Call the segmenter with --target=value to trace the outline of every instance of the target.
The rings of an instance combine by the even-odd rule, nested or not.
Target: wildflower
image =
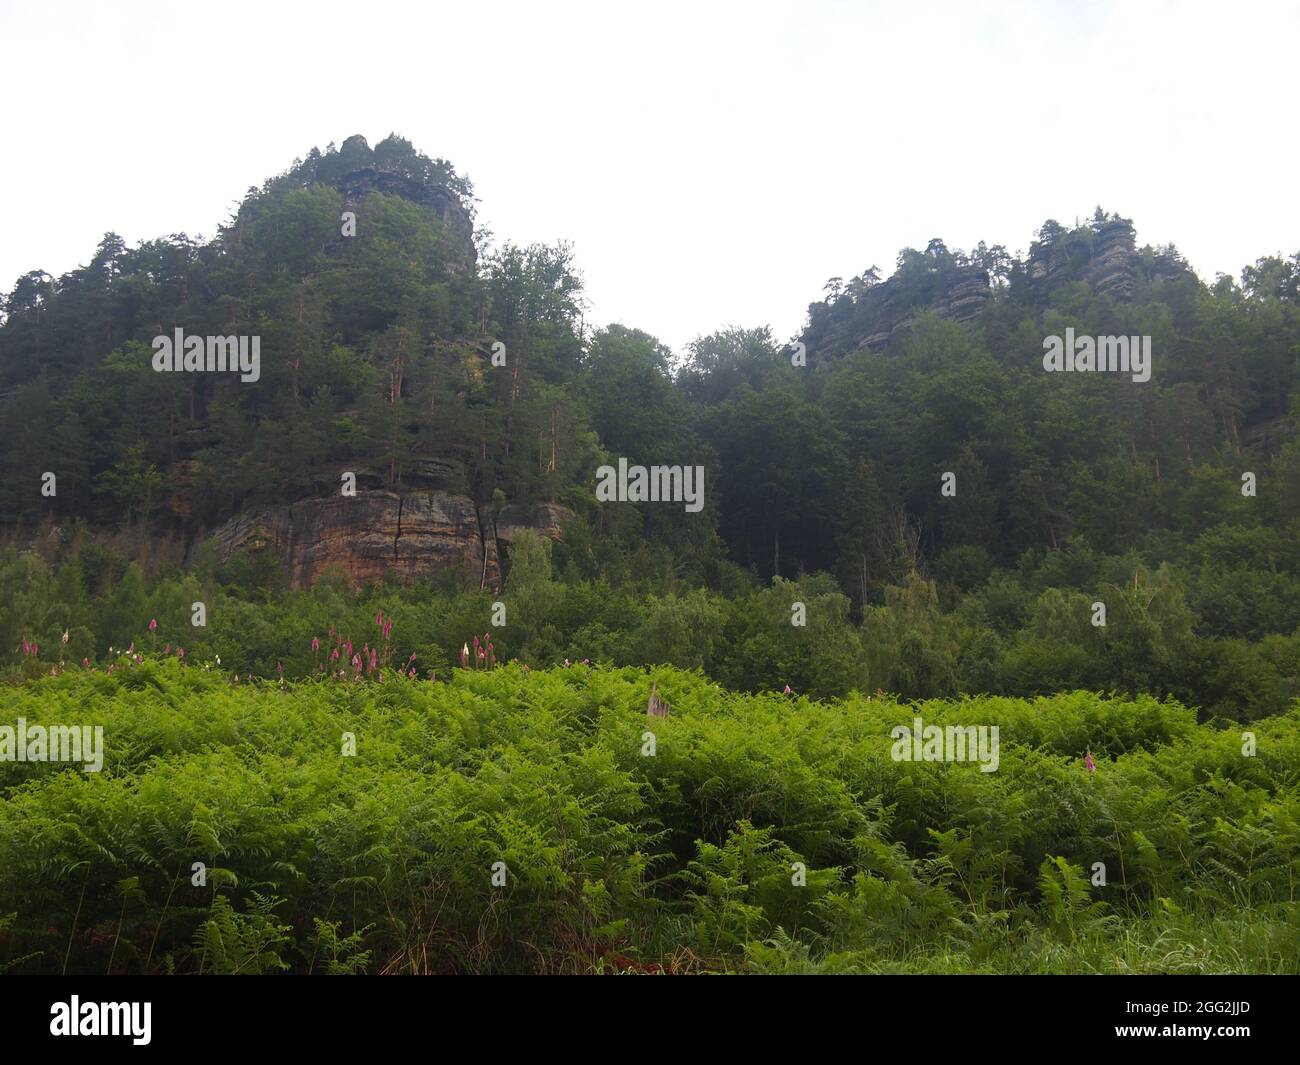
[[[791,687],[788,684],[784,686],[783,694],[793,694]]]
[[[460,655],[461,668],[467,668],[468,664],[469,647],[467,643],[463,645]]]
[[[1090,750],[1088,750],[1085,755],[1085,765],[1089,773],[1093,773],[1096,771],[1094,762],[1092,758]]]
[[[318,638],[313,636],[311,643],[311,648],[314,653],[319,650],[319,642]]]
[[[185,651],[183,647],[177,647],[177,655],[178,659],[183,659],[185,655]],[[218,659],[219,662],[219,656]]]
[[[156,618],[151,618],[148,627],[151,632],[156,631],[157,627],[157,623]]]
[[[68,630],[64,629],[62,636],[62,642],[65,646],[69,642],[70,638],[70,634]]]
[[[22,650],[24,655],[28,655],[30,653],[30,649],[31,645],[25,637],[22,641]]]
[[[216,664],[220,665],[221,664],[221,660],[219,655],[218,653],[215,657]]]
[[[81,664],[82,664],[83,668],[89,667],[89,661],[87,657],[83,657]]]
[[[376,626],[382,628],[383,624],[383,618],[382,611],[378,611],[376,615]]]
[[[164,648],[164,655],[170,654],[171,646],[170,644],[166,644]]]

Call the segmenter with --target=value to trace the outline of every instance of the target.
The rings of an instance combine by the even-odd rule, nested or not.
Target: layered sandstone
[[[919,304],[910,302],[899,278],[892,277],[871,289],[869,298],[873,306],[873,327],[859,345],[878,351],[887,345],[895,333],[913,324],[920,313],[928,311],[958,323],[970,321],[978,316],[992,295],[988,273],[977,266],[956,267],[938,280],[938,293],[931,299]]]
[[[405,584],[451,570],[464,574],[467,584],[501,590],[500,541],[506,545],[522,528],[531,528],[558,541],[562,524],[572,512],[555,504],[504,508],[499,523],[490,509],[464,496],[435,491],[408,492],[361,491],[354,497],[342,496],[251,508],[216,530],[212,539],[223,559],[240,552],[256,554],[270,552],[281,560],[293,588],[308,588],[328,570],[338,570],[356,587],[392,575]]]

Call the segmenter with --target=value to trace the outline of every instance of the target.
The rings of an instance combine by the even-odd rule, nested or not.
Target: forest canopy
[[[1169,693],[1234,719],[1281,711],[1300,690],[1300,469],[1295,370],[1300,347],[1300,255],[1265,257],[1207,285],[1174,247],[1138,247],[1133,221],[1099,207],[1085,222],[1044,222],[1023,258],[985,242],[964,253],[937,239],[901,251],[889,277],[877,267],[829,281],[799,336],[782,340],[761,324],[701,334],[681,357],[634,325],[587,323],[581,273],[572,246],[495,244],[476,227],[473,188],[454,168],[393,134],[372,148],[358,135],[309,154],[247,196],[210,242],[176,234],[131,246],[106,233],[84,267],[55,278],[37,269],[19,278],[0,304],[0,512],[12,553],[2,566],[13,593],[0,608],[0,650],[17,662],[20,642],[81,626],[91,657],[130,640],[183,582],[291,614],[275,567],[213,558],[202,548],[215,528],[255,506],[336,495],[340,468],[355,471],[361,490],[439,489],[491,510],[554,502],[568,515],[562,541],[547,546],[543,582],[552,613],[503,636],[513,654],[538,663],[568,656],[679,663],[748,689],[783,680],[754,618],[789,614],[788,588],[823,602],[818,691],[886,689],[917,697],[985,690],[1024,694],[1080,686]],[[190,334],[259,335],[263,362],[256,388],[224,374],[154,374],[149,363],[151,338],[181,327]],[[706,467],[710,489],[702,512],[595,498],[596,468],[619,459]],[[1044,373],[1043,338],[1067,331],[1150,338],[1154,373],[1146,383],[1115,375]],[[450,623],[427,637],[450,663],[463,637]],[[302,651],[245,653],[223,644],[249,670]],[[54,597],[42,618],[17,607],[40,584]],[[1087,624],[1096,600],[1111,608],[1106,630]],[[58,471],[57,496],[41,494],[42,471]],[[449,602],[482,590],[444,587]]]

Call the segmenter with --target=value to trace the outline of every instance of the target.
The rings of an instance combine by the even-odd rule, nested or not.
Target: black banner
[[[919,1039],[918,1048],[989,1049],[1032,1040],[1045,1049],[1084,1050],[1128,1043],[1161,1051],[1229,1053],[1285,1046],[1295,1028],[1295,981],[1271,977],[873,977],[812,984],[787,979],[679,981],[586,980],[579,989],[573,980],[497,979],[488,986],[472,979],[365,978],[345,980],[264,977],[259,980],[122,977],[9,979],[0,984],[0,1024],[6,1048],[55,1049],[62,1042],[83,1053],[112,1042],[132,1053],[239,1050],[370,1050],[382,1042],[430,1038],[446,1050],[481,1037],[485,1052],[561,1035],[566,1046],[642,1046],[655,1030],[730,1045],[760,1036],[796,1052],[867,1035],[893,1050]]]

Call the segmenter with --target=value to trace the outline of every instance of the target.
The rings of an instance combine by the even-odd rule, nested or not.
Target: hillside
[[[494,244],[476,227],[474,191],[451,165],[392,135],[371,148],[359,135],[309,154],[249,194],[211,242],[174,234],[130,248],[108,233],[85,267],[60,278],[26,273],[4,299],[0,338],[0,518],[11,553],[0,564],[9,594],[0,611],[0,652],[24,666],[23,640],[51,649],[68,632],[74,661],[101,662],[161,620],[174,641],[248,672],[310,673],[304,647],[325,611],[400,602],[446,604],[411,647],[431,667],[450,668],[468,637],[491,627],[507,655],[538,668],[568,659],[697,667],[736,689],[793,683],[825,697],[881,688],[915,698],[978,692],[1029,695],[1079,687],[1174,695],[1210,717],[1244,721],[1286,710],[1300,691],[1300,461],[1295,395],[1300,336],[1300,257],[1267,257],[1207,286],[1173,247],[1142,246],[1134,222],[1098,207],[1088,222],[1044,222],[1022,258],[1000,246],[903,248],[893,272],[832,279],[788,345],[761,326],[701,334],[683,360],[633,325],[587,326],[581,279],[571,247]],[[598,469],[620,463],[701,469],[701,507],[600,499]],[[158,342],[179,330],[187,337],[259,339],[258,373],[154,371]],[[1149,353],[1144,374],[1046,372],[1043,353],[1051,337],[1121,337]],[[209,624],[184,630],[196,601],[211,607]],[[805,631],[791,631],[796,604],[816,604]]]

